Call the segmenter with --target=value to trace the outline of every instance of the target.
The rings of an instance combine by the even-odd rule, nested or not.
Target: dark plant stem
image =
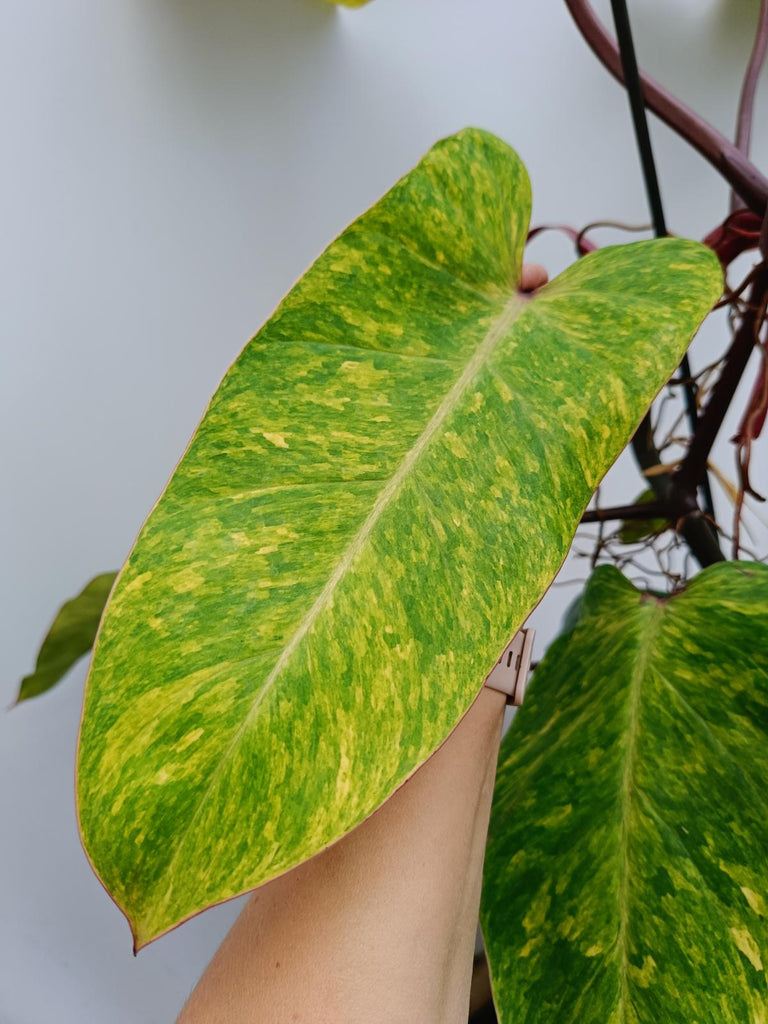
[[[475,1012],[469,1019],[468,1024],[498,1024],[498,1020],[492,1000],[487,1003],[487,1004]]]
[[[729,141],[724,135],[639,69],[633,48],[626,0],[611,0],[618,42],[614,41],[601,23],[588,0],[564,0],[584,39],[611,74],[627,85],[656,234],[665,234],[666,230],[645,112],[646,105],[716,168],[744,204],[762,221],[759,246],[768,262],[768,179],[750,162],[748,155],[757,79],[768,48],[768,0],[762,0],[757,31],[742,90],[735,144]],[[660,471],[661,459],[654,441],[650,415],[646,416],[632,441],[633,452],[656,496],[663,515],[676,522],[694,557],[704,566],[724,559],[713,523],[702,514],[695,495],[701,486],[708,514],[713,520],[711,494],[707,473],[708,456],[757,339],[768,301],[768,271],[764,263],[754,274],[747,310],[724,361],[723,369],[701,417],[697,415],[694,386],[687,360],[681,364],[681,376],[688,384],[685,407],[693,428],[690,448],[678,473]],[[590,511],[583,521],[599,523],[598,513]]]
[[[738,111],[735,143],[737,147],[745,156],[749,156],[756,89],[761,69],[768,51],[768,0],[761,0],[761,4],[754,43],[743,82]],[[739,196],[733,191],[731,198],[731,213],[739,207]]]
[[[730,347],[724,358],[721,374],[712,390],[710,398],[699,420],[699,426],[681,467],[674,478],[674,486],[678,495],[684,494],[694,488],[696,480],[700,478],[715,440],[758,338],[760,329],[766,314],[766,304],[768,300],[768,264],[763,263],[757,270],[750,291],[747,310],[734,336]]]
[[[627,7],[626,0],[610,0],[619,44],[624,82],[628,94],[642,170],[656,237],[663,237],[668,234],[665,221],[656,167],[652,148],[641,83]]]
[[[599,523],[612,520],[638,520],[666,518],[668,509],[663,503],[656,501],[601,509],[591,509],[586,511],[581,519],[581,523]]]
[[[687,543],[693,555],[702,567],[725,560],[712,524],[703,515],[697,504],[694,490],[682,493],[677,490],[669,473],[654,472],[661,464],[660,454],[655,446],[650,418],[646,417],[632,440],[632,448],[639,465],[645,474],[650,471],[647,480],[670,520],[679,522],[678,531]]]
[[[649,109],[698,151],[724,178],[739,195],[747,206],[762,217],[768,207],[768,180],[734,144],[701,117],[648,76],[641,72],[640,77],[645,101]],[[620,82],[624,81],[619,48],[600,22],[588,0],[564,0],[584,39],[603,64]]]
[[[656,237],[664,237],[667,233],[656,167],[650,136],[641,80],[634,45],[626,0],[610,0],[616,29],[624,83],[628,94],[637,144]],[[687,352],[681,361],[680,368],[683,380],[685,409],[691,432],[694,436],[697,428],[696,388],[693,381]],[[710,519],[714,520],[714,509],[711,488],[705,464],[700,477],[705,510]],[[714,542],[719,545],[713,531]]]

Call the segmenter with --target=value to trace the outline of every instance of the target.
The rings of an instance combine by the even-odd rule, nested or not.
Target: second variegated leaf
[[[482,921],[500,1024],[579,1024],[598,1021],[607,1024],[740,1024],[768,1020],[768,795],[768,566],[750,563],[721,563],[700,573],[683,592],[668,598],[638,591],[613,567],[598,568],[581,600],[575,627],[552,645],[535,673],[529,696],[502,744],[485,867]]]

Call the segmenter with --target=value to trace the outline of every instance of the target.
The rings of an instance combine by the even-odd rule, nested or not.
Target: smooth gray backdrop
[[[239,350],[325,244],[404,173],[436,139],[470,123],[490,128],[514,145],[526,161],[535,187],[534,220],[582,225],[600,217],[643,223],[648,217],[624,95],[590,55],[559,0],[376,0],[365,9],[339,11],[309,0],[1,0],[0,87],[3,103],[0,179],[0,435],[1,441],[0,706],[9,705],[56,607],[96,573],[119,565],[189,438],[210,394]],[[171,1021],[238,909],[238,903],[210,911],[132,958],[129,929],[92,874],[77,842],[72,785],[75,744],[85,667],[81,664],[56,691],[0,716],[0,1024],[164,1024]],[[632,8],[642,62],[730,134],[758,0],[634,0]],[[652,127],[671,229],[698,238],[726,211],[726,193],[717,176],[664,128]],[[542,642],[552,636],[574,587],[553,590],[534,616]],[[629,499],[643,487],[631,463],[622,462],[611,475],[605,497]],[[531,248],[555,272],[572,258],[568,242],[554,235]],[[767,163],[765,92],[757,112],[757,153]],[[718,339],[711,329],[699,345],[697,366],[704,365]],[[569,579],[586,575],[583,559],[565,566]],[[718,460],[733,479],[732,458],[721,444]],[[762,472],[766,467],[764,446],[755,457]]]

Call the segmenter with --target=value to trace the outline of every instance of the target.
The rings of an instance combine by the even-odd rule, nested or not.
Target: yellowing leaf
[[[531,299],[517,292],[530,206],[529,178],[514,151],[486,132],[469,129],[437,144],[414,170],[329,246],[233,364],[123,569],[103,621],[87,686],[78,765],[79,816],[84,844],[103,882],[131,920],[138,946],[209,905],[257,886],[315,854],[361,822],[421,765],[464,715],[495,659],[553,579],[596,483],[621,451],[721,288],[720,268],[712,253],[695,243],[671,239],[603,250],[583,259]]]

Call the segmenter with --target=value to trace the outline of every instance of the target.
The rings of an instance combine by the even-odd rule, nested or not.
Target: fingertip
[[[545,267],[539,264],[533,263],[523,264],[520,283],[520,291],[527,293],[534,291],[548,282],[548,273]]]

